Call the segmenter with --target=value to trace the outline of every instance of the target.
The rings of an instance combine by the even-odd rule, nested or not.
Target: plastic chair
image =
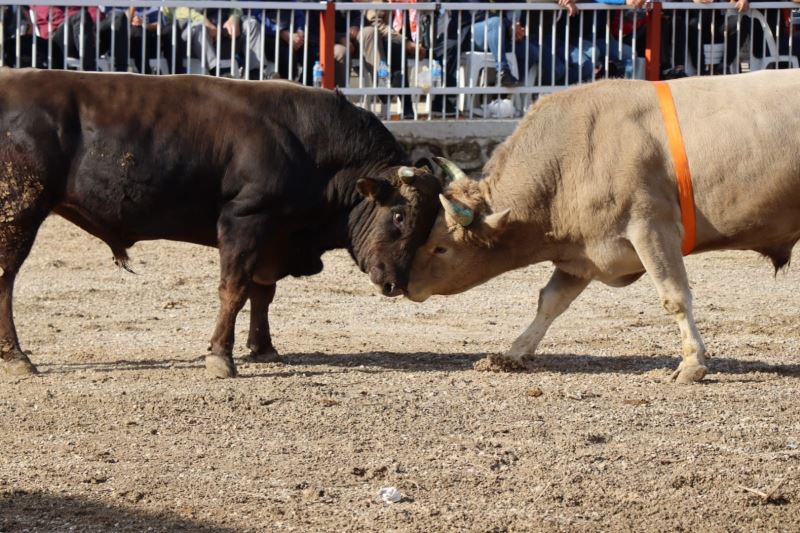
[[[487,73],[489,69],[497,69],[497,62],[491,52],[477,52],[469,51],[462,54],[461,63],[461,72],[459,72],[459,87],[487,87],[488,78]],[[475,97],[480,95],[471,95],[459,94],[459,107],[463,112],[467,106],[466,98],[469,97],[468,111],[474,113],[475,111]],[[516,56],[512,53],[507,53],[506,58],[511,74],[518,79],[520,79],[518,66]],[[517,108],[519,109],[519,100],[518,95],[514,95],[513,99]]]
[[[763,14],[757,10],[751,9],[747,15],[761,25],[765,49],[763,58],[750,57],[750,70],[753,71],[767,68],[772,65],[776,65],[780,63],[788,63],[794,68],[799,68],[798,59],[792,55],[781,55],[777,44],[770,28]]]

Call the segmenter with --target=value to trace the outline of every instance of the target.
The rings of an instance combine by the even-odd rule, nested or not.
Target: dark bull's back
[[[0,355],[13,372],[36,371],[19,347],[10,311],[14,278],[29,251],[40,222],[54,211],[106,242],[122,265],[127,261],[126,249],[141,239],[170,239],[220,247],[221,264],[220,311],[206,367],[213,376],[236,375],[232,355],[235,316],[249,297],[252,309],[248,345],[257,360],[275,359],[266,313],[279,279],[287,275],[308,275],[321,271],[321,253],[332,248],[348,248],[361,268],[380,286],[403,287],[413,253],[428,234],[437,210],[438,181],[426,171],[402,170],[408,159],[396,140],[374,116],[349,104],[341,95],[284,82],[241,82],[194,76],[147,76],[4,70],[0,76],[0,238]]]

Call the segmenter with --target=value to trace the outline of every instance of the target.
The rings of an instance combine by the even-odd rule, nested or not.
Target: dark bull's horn
[[[450,200],[443,195],[439,194],[440,201],[445,211],[454,221],[462,226],[467,227],[473,222],[474,216],[473,210],[469,208],[456,203]]]
[[[454,180],[458,179],[467,178],[467,175],[454,163],[442,157],[433,157],[433,159],[437,164],[441,166],[450,180]]]
[[[405,166],[399,168],[397,173],[399,178],[406,184],[410,185],[414,182],[416,174],[415,169]]]

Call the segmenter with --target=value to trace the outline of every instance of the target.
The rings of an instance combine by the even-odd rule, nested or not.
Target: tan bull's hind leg
[[[501,356],[493,356],[488,362],[485,369],[498,369],[509,370],[525,368],[525,360],[534,355],[537,348],[553,321],[564,312],[589,284],[591,280],[573,276],[557,267],[548,282],[540,292],[536,315],[534,320],[529,326],[513,343],[509,351]]]
[[[680,329],[682,344],[682,361],[670,378],[681,383],[689,383],[702,380],[707,372],[705,356],[706,351],[705,346],[696,326],[692,310],[692,297],[684,264],[681,254],[681,239],[677,228],[669,232],[658,231],[648,226],[644,226],[631,233],[631,241],[643,265],[652,278],[660,297],[663,308],[675,318]]]

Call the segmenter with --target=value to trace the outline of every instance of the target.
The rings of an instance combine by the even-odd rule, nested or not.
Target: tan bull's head
[[[439,197],[443,209],[436,220],[426,243],[417,250],[411,269],[406,297],[414,301],[420,302],[435,294],[445,295],[459,293],[484,282],[506,269],[498,265],[495,256],[503,252],[496,247],[509,224],[511,209],[493,212],[487,201],[480,182],[467,178],[462,171],[448,161],[438,158],[437,162],[455,179]]]

